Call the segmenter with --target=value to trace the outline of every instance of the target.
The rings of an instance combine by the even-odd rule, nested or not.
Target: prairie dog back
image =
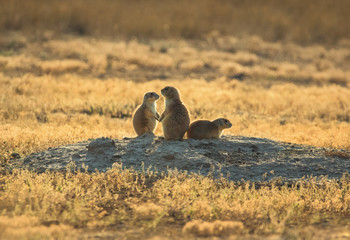
[[[165,140],[182,140],[184,135],[187,130],[189,126],[190,120],[189,113],[186,107],[180,99],[179,93],[177,89],[173,87],[166,87],[161,90],[162,95],[165,97],[165,109],[160,118],[160,122],[162,123],[162,127]]]
[[[205,120],[198,120],[192,123],[191,124],[187,132],[187,137],[191,139],[217,139],[221,137],[222,131],[226,128],[230,128],[232,125],[229,120],[228,120],[224,118],[219,118],[213,121]]]

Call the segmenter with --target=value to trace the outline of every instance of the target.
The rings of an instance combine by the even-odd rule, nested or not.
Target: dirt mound
[[[218,140],[197,140],[167,141],[152,134],[146,134],[136,138],[125,138],[121,140],[105,138],[100,138],[65,146],[49,149],[43,152],[33,154],[25,158],[16,160],[13,164],[15,168],[24,168],[39,172],[47,170],[65,170],[72,161],[80,168],[87,166],[89,171],[97,170],[103,172],[111,168],[113,164],[120,163],[126,168],[133,168],[140,171],[149,169],[161,172],[170,169],[199,173],[204,175],[211,174],[218,176],[222,174],[231,180],[249,180],[254,181],[267,180],[277,177],[284,177],[287,181],[310,175],[316,176],[327,175],[331,178],[338,178],[350,170],[350,151],[335,150],[295,144],[278,142],[267,139],[253,138],[238,136],[224,136]]]

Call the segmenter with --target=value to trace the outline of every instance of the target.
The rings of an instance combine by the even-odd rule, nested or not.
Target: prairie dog
[[[187,137],[193,139],[218,139],[222,133],[224,129],[232,127],[232,125],[230,121],[224,118],[219,118],[213,121],[203,120],[199,120],[192,123],[191,124],[187,132]]]
[[[161,122],[165,140],[182,140],[184,135],[187,130],[189,126],[190,120],[189,113],[186,107],[180,99],[179,91],[176,88],[167,86],[161,90],[161,94],[165,97],[165,109],[161,116],[159,120]]]
[[[133,116],[133,126],[138,136],[139,136],[147,132],[153,132],[156,127],[157,123],[158,118],[159,120],[159,115],[156,110],[156,102],[159,98],[158,94],[154,92],[148,92],[144,94],[143,102],[137,109],[134,113]]]

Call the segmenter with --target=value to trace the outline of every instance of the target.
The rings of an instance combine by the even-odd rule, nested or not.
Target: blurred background
[[[132,114],[137,105],[141,103],[144,92],[152,90],[158,92],[166,85],[177,86],[191,114],[191,119],[214,119],[220,116],[230,119],[234,126],[224,134],[260,137],[282,141],[326,147],[350,149],[350,25],[350,0],[267,0],[98,0],[0,0],[0,136],[0,159],[9,159],[12,153],[27,154],[60,145],[106,136],[117,138],[135,135],[131,122]],[[158,103],[158,111],[163,112],[164,103],[162,97]],[[159,124],[155,135],[163,135]]]
[[[222,34],[234,35],[240,37],[246,35],[256,35],[267,41],[290,41],[300,44],[320,43],[325,44],[334,44],[345,38],[350,38],[350,1],[346,0],[331,1],[327,0],[287,0],[283,1],[277,0],[264,1],[260,0],[163,0],[73,0],[0,0],[0,34],[10,30],[15,30],[32,34],[40,33],[44,30],[50,30],[57,34],[64,33],[72,33],[80,35],[124,37],[167,38],[171,37],[192,38],[199,38],[215,29]]]

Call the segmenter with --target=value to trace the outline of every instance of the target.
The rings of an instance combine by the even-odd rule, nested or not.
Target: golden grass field
[[[75,1],[69,5],[64,1],[52,1],[50,5],[43,1],[0,0],[0,148],[0,239],[75,239],[100,238],[133,239],[219,239],[323,239],[349,239],[350,179],[346,174],[339,180],[309,177],[293,183],[284,183],[279,179],[264,183],[236,182],[174,171],[160,176],[148,171],[142,172],[116,167],[105,173],[75,172],[74,166],[63,173],[48,172],[40,174],[24,170],[7,171],[17,154],[23,156],[57,146],[100,137],[120,138],[137,136],[132,127],[131,116],[146,91],[159,91],[168,85],[177,87],[191,115],[191,120],[227,117],[234,125],[223,134],[248,136],[328,148],[350,150],[350,51],[348,1],[312,1],[300,7],[302,1],[273,1],[261,3],[257,1],[222,1],[218,5],[209,0],[192,2],[151,1],[153,5],[137,1]],[[164,109],[164,101],[162,96],[156,105],[159,113]],[[161,126],[157,125],[156,135],[162,136]],[[116,15],[115,9],[123,9]],[[337,154],[330,149],[328,154]]]
[[[146,91],[159,91],[166,85],[176,86],[180,91],[184,102],[189,109],[192,119],[214,119],[218,117],[226,117],[233,123],[233,127],[225,131],[226,134],[260,137],[276,140],[325,147],[350,149],[349,123],[350,119],[350,69],[350,44],[328,49],[321,46],[301,47],[293,44],[267,43],[256,37],[241,39],[230,37],[223,37],[212,34],[205,39],[192,42],[168,40],[150,41],[142,43],[135,40],[125,41],[100,40],[86,37],[69,37],[36,41],[17,35],[2,39],[4,46],[20,45],[19,49],[11,48],[0,55],[1,77],[0,83],[2,89],[0,114],[1,126],[1,159],[8,159],[14,151],[22,155],[42,150],[55,146],[103,136],[115,138],[136,136],[131,123],[132,112],[141,102]],[[158,102],[158,111],[162,112],[164,103],[162,97]],[[161,126],[157,125],[156,134],[161,135]]]
[[[194,0],[190,1],[184,0],[155,0],[141,1],[135,0],[131,1],[125,0],[71,0],[0,0],[0,31],[16,30],[31,34],[36,33],[40,35],[43,30],[50,30],[60,33],[74,33],[83,35],[108,36],[117,36],[160,38],[176,37],[195,38],[200,38],[214,29],[226,35],[260,35],[264,40],[273,41],[286,40],[306,44],[322,43],[333,44],[350,37],[350,18],[349,14],[350,4],[349,0],[339,0],[335,1],[325,0],[287,0],[283,1],[275,0],[264,1],[254,0]]]
[[[13,153],[25,155],[52,147],[104,136],[113,138],[136,137],[131,122],[132,112],[141,101],[145,91],[159,91],[166,85],[177,86],[191,114],[191,119],[212,119],[226,116],[234,126],[223,133],[259,137],[302,144],[349,150],[350,84],[349,66],[350,46],[347,42],[330,49],[319,45],[304,47],[288,43],[268,43],[257,37],[237,38],[213,33],[201,40],[183,40],[115,41],[86,37],[66,36],[55,38],[48,34],[45,39],[33,40],[16,32],[1,38],[2,50],[0,60],[1,71],[0,84],[2,89],[0,114],[1,152],[2,167],[6,166]],[[339,181],[323,179],[318,184],[315,179],[289,185],[280,185],[278,181],[267,183],[256,189],[252,183],[237,183],[174,172],[157,179],[154,175],[116,168],[106,173],[50,173],[38,174],[26,171],[7,173],[4,168],[0,183],[1,237],[18,238],[74,238],[81,236],[107,237],[111,234],[133,239],[145,234],[151,238],[186,238],[206,236],[252,236],[317,237],[321,230],[334,229],[329,234],[349,236],[349,232],[342,228],[348,225],[350,200],[348,176]],[[158,111],[162,113],[164,101],[162,97],[158,102]],[[163,135],[159,124],[155,134]],[[98,229],[105,229],[105,233],[99,233]]]

